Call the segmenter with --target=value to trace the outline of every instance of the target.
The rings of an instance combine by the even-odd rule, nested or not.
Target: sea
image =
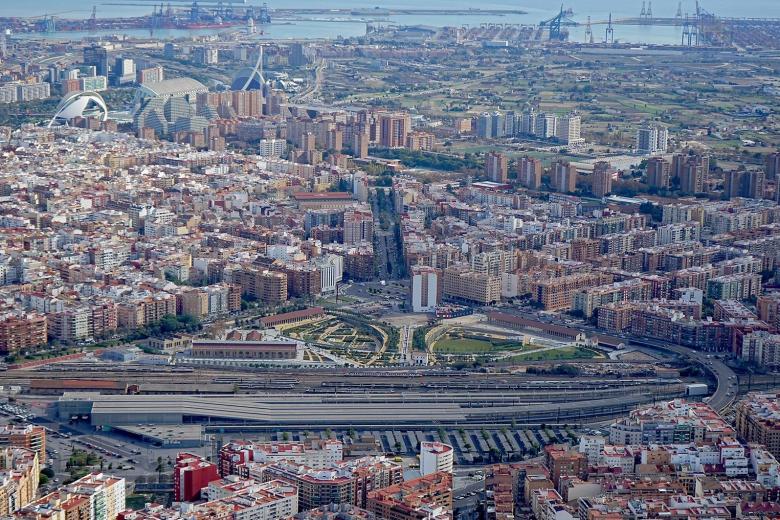
[[[417,8],[449,10],[482,9],[522,10],[526,14],[460,16],[452,15],[402,15],[385,18],[387,23],[407,25],[454,26],[478,25],[485,23],[536,24],[557,15],[562,6],[573,11],[572,19],[583,22],[589,17],[595,22],[605,21],[611,14],[615,19],[639,16],[643,6],[652,5],[653,15],[659,17],[674,17],[678,11],[691,15],[696,12],[696,0],[553,0],[492,0],[477,2],[465,0],[394,0],[387,2],[375,2],[359,0],[266,0],[269,8],[357,8],[361,9],[382,8]],[[24,2],[0,0],[0,16],[42,16],[48,14],[66,18],[90,17],[94,5],[97,17],[138,16],[151,13],[153,2],[146,0],[111,0],[105,3],[91,0],[28,0]],[[366,30],[366,22],[358,20],[330,19],[337,17],[321,16],[316,20],[298,21],[274,20],[256,37],[266,39],[293,39],[308,38],[327,39],[364,35]],[[761,17],[780,18],[780,0],[699,0],[702,10],[721,16],[734,17]],[[640,44],[678,44],[681,39],[682,27],[629,26],[615,25],[614,40],[621,42]],[[139,29],[115,31],[108,33],[152,37],[161,39],[214,32],[207,30],[157,30],[153,32]],[[585,41],[585,27],[569,28],[571,41]],[[96,33],[55,33],[46,37],[76,39]],[[604,40],[605,25],[593,25],[593,36],[595,41]],[[246,0],[246,5],[261,5],[261,0]]]

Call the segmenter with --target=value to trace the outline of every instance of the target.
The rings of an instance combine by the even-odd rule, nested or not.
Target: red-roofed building
[[[322,192],[318,193],[302,192],[296,192],[291,195],[300,209],[342,209],[355,202],[350,193],[346,192]]]
[[[310,308],[284,313],[264,317],[260,319],[261,324],[266,328],[275,327],[282,325],[294,324],[311,319],[316,319],[324,317],[324,309],[321,307],[312,307]]]
[[[213,481],[219,480],[219,476],[216,465],[209,462],[196,455],[188,453],[179,453],[176,459],[176,463],[173,471],[174,491],[174,500],[178,502],[184,501],[188,502],[201,499],[201,490]]]
[[[444,472],[438,472],[369,493],[366,508],[381,518],[391,520],[446,519],[452,517],[452,475]]]
[[[369,456],[333,464],[321,469],[314,468],[288,461],[282,461],[266,465],[249,465],[249,476],[259,477],[264,481],[279,479],[288,482],[298,488],[300,509],[306,510],[324,506],[333,503],[346,503],[364,507],[371,492],[400,483],[403,478],[403,471],[401,466],[381,456],[373,457]]]

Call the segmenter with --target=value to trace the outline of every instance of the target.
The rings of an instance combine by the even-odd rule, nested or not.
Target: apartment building
[[[33,348],[46,343],[48,339],[48,326],[46,316],[35,313],[20,314],[16,313],[9,313],[0,317],[0,353],[5,354],[16,352],[23,349]]]
[[[758,443],[766,447],[766,449],[776,457],[780,457],[780,394],[768,392],[749,393],[739,402],[736,408],[736,429],[740,436],[749,442]]]
[[[454,265],[444,269],[442,279],[443,284],[442,295],[447,298],[488,305],[498,302],[501,298],[501,276],[476,272],[465,266],[459,265]]]
[[[0,515],[7,517],[17,510],[24,507],[37,498],[40,471],[38,455],[36,451],[23,448],[5,447],[0,449]]]
[[[331,464],[324,468],[315,469],[287,460],[265,465],[253,464],[248,466],[249,475],[265,481],[279,479],[298,487],[300,508],[306,510],[334,503],[348,503],[363,507],[367,505],[367,499],[373,491],[382,489],[401,483],[403,478],[401,467],[382,456],[369,456]]]
[[[217,469],[217,465],[205,460],[199,456],[188,453],[179,453],[177,455],[173,471],[174,501],[179,502],[189,502],[197,500],[201,498],[201,490],[211,482],[220,479]]]
[[[546,279],[537,280],[532,283],[531,290],[532,300],[542,305],[545,310],[564,310],[572,308],[574,297],[577,291],[591,287],[612,283],[613,277],[609,274],[593,272],[569,275]]]
[[[444,518],[450,518],[453,512],[452,499],[452,475],[445,472],[436,472],[416,479],[410,480],[372,492],[368,496],[366,508],[381,518],[389,520],[414,520]]]
[[[340,441],[333,439],[322,440],[318,439],[313,439],[306,442],[267,442],[263,443],[250,441],[233,441],[226,444],[220,449],[219,460],[220,475],[247,475],[248,473],[244,466],[249,463],[273,463],[281,461],[291,461],[313,469],[320,469],[329,467],[343,461],[343,445]]]
[[[43,461],[47,460],[46,451],[46,431],[44,427],[30,424],[24,425],[8,424],[0,427],[0,446],[7,447],[23,448],[31,450],[38,454],[39,460]]]

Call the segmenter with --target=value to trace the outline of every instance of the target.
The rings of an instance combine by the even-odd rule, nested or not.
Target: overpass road
[[[735,372],[720,359],[711,354],[694,350],[684,346],[648,339],[637,338],[629,340],[631,344],[646,348],[671,352],[689,359],[700,364],[711,374],[715,377],[717,384],[716,390],[708,400],[708,404],[720,412],[733,404],[739,392],[738,380]]]

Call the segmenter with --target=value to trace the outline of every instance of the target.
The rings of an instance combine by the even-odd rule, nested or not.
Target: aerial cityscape
[[[780,7],[764,0],[652,0],[494,3],[231,0],[34,0],[0,5],[0,520],[705,520],[780,519]]]

